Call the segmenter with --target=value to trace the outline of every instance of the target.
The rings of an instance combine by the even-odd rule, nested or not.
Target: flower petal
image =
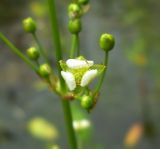
[[[70,91],[74,90],[76,88],[76,84],[75,79],[72,73],[63,71],[61,71],[61,74],[65,81]]]
[[[80,87],[81,86],[83,87],[89,84],[90,82],[91,81],[96,77],[98,73],[97,69],[93,70],[89,70],[86,72],[85,73],[82,78],[81,81]]]
[[[92,61],[82,60],[76,59],[68,59],[66,62],[67,66],[72,69],[77,69],[86,67],[90,67],[95,63]]]

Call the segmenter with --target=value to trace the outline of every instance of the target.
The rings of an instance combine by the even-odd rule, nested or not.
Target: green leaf
[[[59,61],[61,67],[63,71],[66,71],[68,68],[66,63],[62,60]]]
[[[97,69],[98,71],[98,75],[100,75],[106,68],[106,66],[98,64],[96,64],[92,66],[91,65],[90,69]]]

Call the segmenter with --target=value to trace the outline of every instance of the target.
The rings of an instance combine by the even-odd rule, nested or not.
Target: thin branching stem
[[[44,49],[41,44],[36,34],[37,33],[34,33],[32,34],[35,41],[41,54],[46,62],[49,64],[49,61],[47,56],[44,50]]]
[[[75,56],[79,56],[80,53],[79,48],[79,39],[78,34],[73,34],[72,37],[72,41],[70,53],[70,58],[74,58]]]
[[[60,38],[58,24],[56,11],[55,6],[55,1],[53,0],[48,0],[49,10],[51,21],[52,35],[53,39],[53,43],[55,43],[55,52],[54,54],[56,55],[56,59],[58,71],[59,73],[59,77],[61,76],[60,73],[61,69],[59,64],[59,60],[62,60],[63,56],[62,55],[62,51],[61,47]]]
[[[102,74],[97,86],[95,90],[95,94],[97,94],[101,88],[103,83],[106,72],[107,68],[106,70],[106,67]],[[105,55],[104,61],[104,65],[107,66],[108,62],[108,52],[106,52]]]
[[[26,63],[35,71],[38,72],[38,69],[32,61],[26,56],[17,48],[1,33],[0,34],[0,38],[12,51],[13,52],[18,56]]]
[[[48,0],[49,10],[50,15],[51,19],[52,34],[53,38],[53,42],[55,45],[55,50],[57,66],[60,79],[60,81],[62,89],[64,89],[65,85],[60,73],[61,73],[61,69],[59,63],[60,60],[62,60],[62,51],[61,47],[59,31],[57,17],[56,13],[55,0]],[[62,101],[64,116],[65,120],[67,129],[68,137],[70,148],[71,149],[77,149],[77,144],[75,134],[73,127],[73,121],[71,111],[70,105],[69,101],[62,99]]]

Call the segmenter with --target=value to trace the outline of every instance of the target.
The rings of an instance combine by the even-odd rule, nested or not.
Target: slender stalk
[[[62,102],[64,112],[65,122],[66,120],[66,125],[68,133],[68,139],[70,144],[68,145],[70,145],[70,149],[77,149],[77,141],[75,135],[75,133],[73,127],[73,122],[72,124],[73,120],[71,112],[71,108],[69,102],[70,101],[64,100]]]
[[[95,90],[95,94],[98,93],[102,85],[106,72],[107,69],[105,67],[105,70],[104,70],[99,82],[98,83],[98,84]],[[107,66],[108,62],[108,52],[105,53],[104,65]]]
[[[18,56],[27,64],[35,71],[38,72],[38,68],[33,64],[35,63],[31,63],[33,62],[26,56],[17,48],[3,35],[0,31],[0,38],[12,51],[13,52]]]
[[[77,51],[77,55],[75,56],[79,56],[80,54],[79,41],[79,35],[77,33],[76,37],[77,49],[76,53]]]
[[[70,53],[70,58],[74,58],[75,56],[79,56],[80,53],[79,48],[79,39],[78,34],[74,34],[73,36],[72,34],[72,41]]]
[[[56,59],[58,71],[60,73],[61,69],[59,64],[59,60],[62,60],[62,51],[61,47],[60,38],[58,24],[56,11],[55,6],[55,0],[48,0],[49,10],[51,21],[52,34],[53,38],[53,43],[55,43],[55,52],[54,54],[56,55]],[[60,74],[58,75],[61,76]]]
[[[33,37],[37,44],[40,52],[46,62],[49,63],[48,57],[47,56],[38,38],[36,34],[36,33],[31,34],[33,35]]]
[[[50,15],[51,19],[52,30],[53,42],[55,45],[55,49],[56,49],[55,51],[58,71],[60,79],[61,86],[64,91],[65,86],[64,81],[61,76],[60,74],[61,70],[59,63],[59,60],[63,59],[62,58],[62,51],[61,47],[59,31],[57,17],[56,15],[55,2],[54,0],[48,0],[49,10]],[[77,149],[77,144],[75,135],[72,122],[73,122],[71,111],[70,105],[69,101],[65,100],[62,100],[63,109],[64,115],[65,120],[68,134],[68,140],[70,144],[70,149]]]
[[[79,149],[83,149],[83,143],[81,139],[79,137],[78,141],[79,140],[78,142],[79,144],[78,143],[79,147],[78,145]]]

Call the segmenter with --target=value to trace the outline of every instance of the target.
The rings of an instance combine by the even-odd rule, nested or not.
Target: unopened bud
[[[99,44],[101,49],[102,48],[104,51],[109,52],[114,46],[115,42],[114,37],[110,34],[102,34],[100,38]]]
[[[33,60],[38,60],[38,59],[40,55],[40,54],[37,48],[33,47],[32,47],[28,49],[27,52],[28,57]]]
[[[30,17],[27,18],[23,20],[23,23],[22,21],[24,31],[30,33],[35,33],[36,29],[36,24],[34,20]]]
[[[48,75],[50,75],[52,71],[50,66],[47,64],[42,64],[39,69],[39,72],[41,76],[46,78],[50,76]]]
[[[81,100],[81,105],[83,108],[88,109],[91,107],[92,107],[93,101],[91,96],[84,95]]]
[[[74,20],[70,20],[68,25],[69,31],[73,34],[78,34],[81,30],[81,23],[80,19],[76,19]]]
[[[81,9],[79,5],[74,3],[71,3],[68,8],[68,14],[71,19],[79,18],[81,15]]]

